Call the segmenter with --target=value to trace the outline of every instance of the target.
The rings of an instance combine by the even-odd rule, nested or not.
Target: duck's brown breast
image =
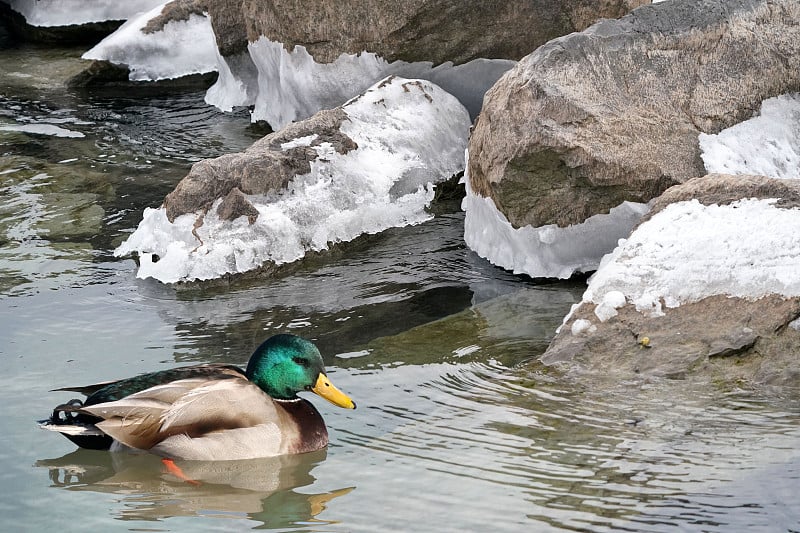
[[[289,401],[275,401],[285,412],[288,418],[296,427],[295,431],[285,431],[285,437],[287,441],[285,445],[288,453],[304,453],[319,450],[328,445],[328,433],[323,418],[311,402],[303,399]]]

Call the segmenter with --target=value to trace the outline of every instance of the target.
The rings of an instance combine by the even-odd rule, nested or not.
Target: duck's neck
[[[304,399],[297,397],[291,400],[282,400],[276,399],[275,401],[287,414],[296,425],[300,436],[289,448],[288,453],[304,453],[319,450],[328,445],[328,433],[323,419],[312,403]]]

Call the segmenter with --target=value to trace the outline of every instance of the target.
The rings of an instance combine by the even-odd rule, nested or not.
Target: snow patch
[[[506,60],[478,59],[455,67],[450,61],[434,67],[431,62],[389,62],[373,53],[343,54],[331,63],[317,63],[304,46],[297,45],[290,53],[282,44],[262,37],[248,45],[249,56],[259,73],[254,81],[246,71],[249,65],[242,68],[246,75],[238,76],[239,69],[220,68],[221,78],[208,92],[205,101],[222,109],[230,109],[231,101],[253,103],[252,121],[265,120],[277,130],[290,122],[306,118],[320,110],[334,108],[359,94],[376,81],[390,74],[408,78],[420,78],[432,81],[458,98],[474,118],[480,110],[485,92],[517,62]]]
[[[571,334],[576,337],[585,333],[592,333],[596,331],[596,326],[592,324],[589,320],[583,319],[576,319],[571,326]]]
[[[610,254],[604,258],[600,267],[590,280],[582,300],[603,306],[610,302],[620,303],[620,293],[640,311],[656,316],[663,314],[663,307],[672,308],[720,294],[754,300],[773,293],[788,297],[800,296],[800,272],[797,268],[797,258],[800,254],[800,210],[775,207],[775,199],[744,199],[725,206],[714,205],[706,206],[695,200],[673,203],[640,226]]]
[[[609,291],[604,295],[602,300],[599,305],[597,305],[594,312],[601,322],[605,322],[618,314],[617,309],[625,305],[626,301],[625,295],[620,291]]]
[[[138,228],[115,252],[119,257],[135,252],[140,256],[139,278],[152,277],[166,283],[197,279],[202,280],[254,269],[268,262],[282,264],[301,259],[307,252],[327,249],[331,243],[351,240],[364,233],[377,233],[390,227],[417,224],[431,218],[426,209],[434,197],[433,184],[461,171],[464,165],[463,155],[470,125],[468,113],[454,97],[428,81],[395,78],[382,81],[342,107],[349,118],[340,129],[358,145],[356,149],[340,155],[328,142],[312,146],[318,153],[308,174],[296,176],[286,189],[263,196],[247,196],[260,214],[252,225],[245,216],[229,222],[220,220],[216,213],[220,198],[205,215],[201,227],[193,228],[200,213],[184,214],[170,223],[163,208],[146,210]],[[285,143],[308,147],[313,141],[307,136]]]
[[[30,26],[49,27],[75,25],[118,20],[126,20],[136,14],[165,4],[164,0],[45,0],[4,0],[12,9],[22,15]]]
[[[753,174],[785,179],[800,179],[800,94],[788,94],[765,100],[762,104],[759,115],[713,135],[700,133],[699,140],[702,156],[707,172],[712,173],[737,174]]]
[[[83,54],[82,59],[105,60],[118,65],[125,65],[130,71],[129,77],[130,81],[155,81],[216,71],[218,53],[210,19],[206,16],[191,14],[188,20],[170,21],[160,31],[145,34],[141,31],[150,20],[160,15],[163,4],[151,10],[132,18],[90,50]]]
[[[468,247],[497,266],[534,277],[568,278],[577,272],[586,272],[596,269],[603,255],[614,249],[619,239],[628,235],[633,227],[649,209],[647,204],[626,202],[610,210],[608,214],[594,215],[582,223],[562,228],[555,225],[515,228],[496,207],[492,199],[476,195],[470,188],[469,179],[466,174],[463,180],[467,193],[462,203],[462,209],[466,212],[464,238]]]
[[[311,145],[314,140],[318,138],[318,134],[314,134],[302,137],[283,143],[280,145],[282,151],[287,151],[293,148],[300,147],[307,147]]]

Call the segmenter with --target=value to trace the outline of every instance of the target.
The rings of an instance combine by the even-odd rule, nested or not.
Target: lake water
[[[17,44],[0,31],[0,342],[2,419],[0,437],[0,509],[3,531],[216,531],[249,530],[358,532],[387,531],[800,531],[800,403],[796,395],[724,389],[679,381],[604,382],[567,380],[535,365],[564,314],[583,291],[580,283],[536,284],[495,268],[466,249],[462,241],[463,219],[457,203],[440,205],[433,221],[358,240],[343,251],[290,269],[277,278],[178,288],[136,279],[133,260],[113,258],[112,251],[137,224],[144,208],[158,205],[194,161],[243,149],[263,134],[249,125],[246,111],[224,115],[203,104],[203,90],[157,94],[69,92],[62,81],[81,67],[79,48],[43,48]],[[180,464],[199,486],[174,478],[155,457],[78,450],[63,437],[39,430],[35,422],[71,395],[47,391],[57,387],[86,384],[194,362],[245,362],[253,348],[269,335],[285,330],[313,339],[321,348],[334,383],[353,396],[360,408],[348,412],[314,399],[330,427],[331,445],[321,453],[267,460]]]

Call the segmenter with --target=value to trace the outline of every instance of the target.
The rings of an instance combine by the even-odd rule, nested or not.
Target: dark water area
[[[224,114],[205,104],[203,90],[143,94],[66,89],[63,81],[81,69],[81,48],[48,48],[14,41],[0,30],[0,361],[0,398],[5,408],[0,430],[0,512],[7,531],[238,531],[243,530],[367,532],[378,531],[800,531],[800,401],[777,392],[721,389],[689,382],[648,380],[626,383],[569,380],[535,364],[565,313],[584,291],[581,282],[537,283],[493,267],[463,246],[463,216],[456,202],[437,206],[437,216],[426,223],[360,239],[343,250],[302,263],[272,279],[244,278],[222,283],[176,287],[136,278],[134,260],[113,258],[113,250],[137,226],[145,207],[156,207],[196,161],[244,149],[264,133],[250,125],[247,110]],[[328,424],[332,441],[327,450],[308,455],[223,463],[187,462],[179,466],[201,485],[188,484],[169,473],[157,457],[78,450],[63,437],[40,430],[35,423],[70,396],[50,389],[92,383],[195,362],[244,363],[255,346],[276,332],[291,332],[314,340],[322,351],[332,380],[359,403],[356,411],[343,411],[313,399]]]

